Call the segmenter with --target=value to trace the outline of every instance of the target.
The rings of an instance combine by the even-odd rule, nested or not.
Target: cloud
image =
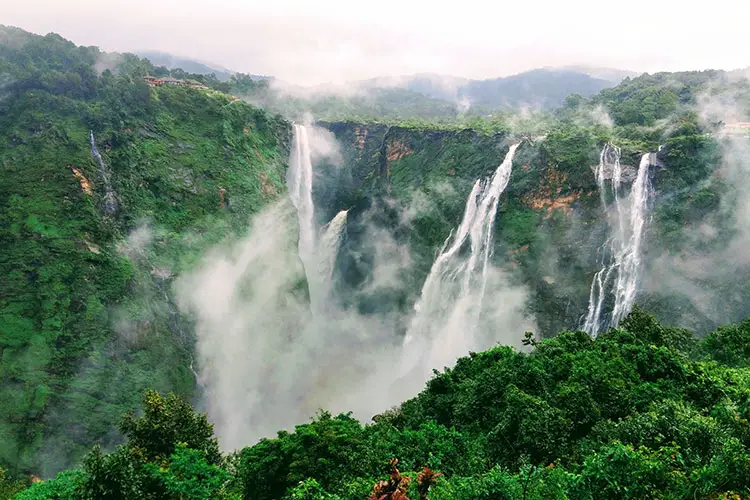
[[[679,296],[689,301],[693,308],[716,325],[740,319],[746,315],[746,278],[750,273],[750,257],[747,251],[750,246],[750,197],[750,138],[747,133],[727,127],[718,131],[713,137],[717,144],[720,160],[709,178],[696,185],[693,195],[700,190],[709,189],[721,195],[720,204],[692,225],[687,225],[680,231],[686,242],[679,250],[665,249],[650,259],[644,288],[648,291],[669,296]],[[734,87],[715,81],[697,99],[697,111],[702,120],[709,123],[723,122],[729,124],[746,121],[750,118],[744,99],[740,96],[741,87]]]
[[[195,271],[180,278],[175,286],[181,308],[195,317],[201,379],[204,385],[207,410],[215,424],[223,447],[231,449],[250,444],[261,437],[273,435],[280,428],[288,429],[308,419],[320,408],[341,411],[353,410],[360,418],[367,419],[405,397],[401,392],[394,393],[389,386],[394,381],[387,373],[393,349],[400,343],[391,317],[367,316],[332,306],[323,311],[312,312],[305,292],[305,275],[297,253],[295,212],[286,199],[256,215],[246,239],[228,247],[220,246],[208,253]],[[385,285],[394,279],[389,263],[373,274],[372,287]],[[385,250],[387,256],[394,252],[391,247]]]
[[[136,262],[146,257],[147,251],[153,240],[155,235],[154,231],[149,221],[144,220],[139,222],[135,228],[130,231],[126,239],[117,245],[117,250],[119,254],[126,256]]]
[[[73,4],[46,0],[28,0],[24,2],[4,2],[0,9],[2,21],[41,33],[56,31],[80,44],[102,46],[105,50],[122,52],[143,49],[154,49],[208,61],[242,72],[271,75],[300,84],[352,81],[386,75],[433,73],[459,75],[474,78],[494,78],[538,67],[576,64],[617,67],[645,71],[696,69],[719,67],[732,69],[746,66],[744,19],[750,17],[750,7],[730,0],[719,0],[709,9],[674,9],[671,5],[637,0],[626,10],[588,0],[577,0],[565,4],[544,0],[521,4],[491,4],[478,0],[470,0],[459,9],[446,9],[423,0],[409,2],[382,0],[376,9],[353,8],[350,2],[331,0],[313,3],[295,0],[262,3],[218,0],[208,4],[196,0],[151,2],[145,0],[108,4],[105,10],[94,0],[79,0]],[[621,37],[601,37],[591,44],[591,27],[607,18],[617,18],[619,24],[629,27],[627,41]],[[532,29],[520,21],[531,11],[544,12]],[[657,30],[643,18],[646,11],[649,19],[671,19]]]
[[[314,164],[325,160],[333,166],[343,166],[343,158],[340,145],[332,132],[324,128],[311,125],[313,117],[309,115],[303,120],[307,123],[308,143],[310,148],[311,160]]]
[[[98,74],[102,74],[104,71],[108,70],[114,73],[123,59],[123,55],[115,52],[104,52],[99,55],[95,64],[95,70]]]

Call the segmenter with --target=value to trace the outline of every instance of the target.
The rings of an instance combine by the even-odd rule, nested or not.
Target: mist
[[[733,129],[732,125],[750,119],[749,110],[741,106],[737,88],[728,87],[718,82],[710,85],[697,99],[696,111],[705,124],[725,123],[711,134],[718,147],[719,162],[705,181],[699,185],[699,189],[715,189],[720,195],[720,202],[696,224],[684,228],[686,244],[676,251],[666,249],[653,256],[649,264],[649,271],[644,288],[648,292],[680,296],[705,318],[707,325],[687,323],[682,326],[704,329],[740,319],[748,313],[743,306],[748,290],[743,280],[750,270],[750,257],[747,250],[750,246],[750,142],[747,131]],[[735,75],[736,80],[742,79],[742,75]]]
[[[528,292],[514,282],[500,262],[488,266],[482,293],[485,313],[477,323],[471,302],[478,300],[480,292],[468,294],[457,304],[445,304],[452,310],[447,317],[375,306],[379,298],[408,288],[407,278],[413,262],[408,248],[368,214],[378,210],[377,204],[358,217],[359,231],[372,257],[366,278],[341,298],[334,265],[332,276],[318,276],[310,264],[303,265],[298,247],[300,223],[291,201],[283,197],[253,217],[247,237],[232,244],[221,244],[205,254],[198,267],[176,280],[174,288],[180,307],[195,321],[197,362],[203,401],[224,450],[236,449],[309,420],[321,409],[336,412],[350,411],[363,422],[416,394],[436,369],[451,365],[458,357],[499,344],[520,346],[523,330],[533,329],[533,322],[523,314]],[[417,319],[424,328],[443,332],[435,338],[440,357],[431,359],[437,366],[424,366],[419,370],[404,370],[412,358],[419,365],[421,353],[404,348],[404,327]],[[331,134],[310,126],[310,154],[317,160],[340,157],[340,151]],[[330,261],[331,242],[324,244],[327,223],[316,225],[315,259]],[[399,224],[407,228],[411,222],[415,206],[400,208]],[[326,286],[311,287],[310,279],[330,279]],[[455,196],[449,187],[434,192],[439,195]],[[290,170],[295,169],[299,151],[293,152]],[[424,204],[429,202],[414,195],[413,203]],[[324,307],[314,306],[323,293]],[[361,310],[357,304],[373,304]],[[444,297],[429,297],[440,302]]]
[[[461,9],[445,9],[420,1],[408,3],[385,0],[376,8],[354,9],[338,0],[310,3],[293,0],[271,3],[243,3],[232,0],[218,0],[210,5],[202,2],[169,0],[156,4],[142,0],[102,7],[92,0],[80,0],[72,5],[48,0],[31,0],[24,2],[4,2],[0,8],[2,22],[40,33],[54,31],[85,45],[97,44],[109,51],[157,50],[215,62],[220,66],[247,73],[273,75],[296,84],[307,85],[372,78],[377,76],[422,73],[450,74],[479,79],[508,75],[537,67],[577,65],[616,67],[640,71],[704,69],[710,67],[733,69],[746,66],[743,20],[750,14],[747,6],[721,0],[711,9],[676,9],[671,5],[636,0],[626,9],[583,0],[564,5],[548,1],[514,5],[491,5],[476,1],[463,4]],[[591,28],[600,19],[617,18],[620,26],[628,26],[628,37],[602,37],[591,44]],[[530,11],[547,14],[536,18],[533,31],[521,22],[505,24],[497,30],[497,20],[524,20]],[[644,11],[653,19],[670,19],[670,23],[655,30],[642,20]]]

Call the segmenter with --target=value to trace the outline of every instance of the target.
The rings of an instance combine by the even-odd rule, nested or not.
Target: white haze
[[[668,250],[651,258],[645,286],[647,290],[666,294],[677,293],[688,299],[695,308],[715,323],[725,323],[731,320],[728,316],[727,305],[733,297],[724,292],[707,288],[706,281],[729,282],[744,273],[750,271],[750,223],[750,137],[748,133],[734,134],[720,132],[718,138],[722,162],[703,185],[718,181],[724,182],[729,188],[727,195],[722,195],[721,206],[697,227],[686,227],[684,232],[689,242],[686,249],[680,252]],[[702,120],[714,123],[720,121],[727,123],[750,120],[750,111],[739,104],[738,98],[730,88],[718,84],[711,86],[697,98],[699,115]],[[701,245],[713,240],[722,229],[731,231],[732,235],[728,243],[714,250],[702,250]],[[743,74],[734,74],[735,78],[743,78]]]
[[[324,311],[312,312],[304,285],[305,273],[298,254],[299,225],[292,202],[283,198],[252,218],[248,237],[232,245],[220,245],[207,254],[195,270],[177,280],[175,288],[182,309],[190,312],[195,320],[199,371],[205,405],[224,449],[236,449],[308,420],[320,409],[351,412],[363,422],[418,393],[429,373],[400,374],[402,343],[399,327],[410,321],[399,312],[365,315],[337,305],[338,301],[330,299]],[[467,353],[469,348],[484,349],[496,343],[519,345],[524,330],[531,326],[521,313],[527,297],[526,289],[513,285],[507,272],[491,265],[486,268],[484,302],[486,312],[479,321],[478,335],[470,345],[443,346],[446,364]],[[363,297],[405,287],[404,280],[412,263],[407,247],[400,244],[363,214],[366,242],[374,247],[373,271],[354,294]],[[460,313],[446,326],[439,317],[422,320],[442,323],[431,328],[452,329],[454,338],[461,338],[470,326]],[[328,245],[320,245],[318,252],[328,252]],[[405,212],[401,224],[410,223]]]
[[[329,307],[324,315],[312,314],[302,286],[305,275],[298,256],[296,214],[288,200],[282,200],[255,217],[248,237],[229,248],[219,247],[207,255],[196,271],[181,278],[176,285],[181,307],[192,312],[196,319],[197,347],[207,410],[214,423],[223,447],[231,449],[250,444],[257,439],[306,421],[321,408],[333,411],[354,411],[357,417],[366,420],[413,394],[407,390],[415,387],[395,383],[393,351],[400,345],[393,318],[370,317]],[[393,282],[398,276],[390,259],[374,275],[373,287]],[[382,246],[383,256],[394,251],[394,243],[386,241]]]
[[[389,75],[432,73],[456,75],[478,79],[509,75],[537,67],[579,65],[613,67],[640,71],[704,69],[711,67],[734,69],[748,66],[745,19],[750,18],[750,4],[733,0],[717,0],[708,8],[676,8],[671,2],[630,1],[624,9],[621,4],[579,0],[560,2],[548,0],[515,3],[468,0],[456,8],[421,0],[410,1],[382,0],[376,4],[353,4],[345,0],[250,2],[238,0],[218,0],[208,3],[194,0],[151,2],[140,0],[102,4],[93,0],[62,2],[50,0],[11,0],[0,3],[0,21],[38,33],[57,32],[83,45],[98,45],[108,51],[157,50],[206,61],[241,72],[270,75],[299,84],[351,81]],[[595,27],[601,19],[617,19],[617,25],[626,28],[619,36],[597,36]],[[642,22],[645,16],[655,22]]]

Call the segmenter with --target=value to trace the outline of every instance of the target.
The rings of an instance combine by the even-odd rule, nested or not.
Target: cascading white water
[[[310,290],[311,300],[317,301],[319,297],[318,282],[315,275],[317,268],[317,260],[315,256],[315,249],[316,243],[314,225],[314,206],[312,198],[312,162],[306,126],[294,124],[293,129],[294,133],[293,148],[287,173],[287,184],[290,197],[297,211],[297,216],[299,224],[299,255],[306,273]]]
[[[641,258],[640,254],[648,209],[648,202],[651,192],[651,185],[649,179],[649,168],[653,161],[650,153],[644,154],[641,159],[636,179],[633,183],[627,200],[621,200],[620,193],[622,186],[622,173],[619,148],[606,143],[602,151],[596,173],[603,210],[608,216],[612,215],[615,219],[612,229],[613,235],[602,246],[598,252],[601,268],[595,275],[592,281],[587,315],[582,328],[594,337],[609,326],[615,326],[632,310],[638,287]],[[608,296],[614,302],[608,319],[605,318],[604,305]],[[612,202],[608,204],[607,197],[608,187],[612,194]]]
[[[348,210],[343,210],[338,213],[322,230],[321,236],[319,240],[317,252],[318,258],[318,276],[324,286],[326,285],[325,296],[329,295],[337,255],[346,226],[348,215]]]
[[[613,256],[616,252],[614,237],[610,237],[598,250],[598,260],[601,267],[592,280],[587,317],[582,329],[593,336],[597,336],[602,326],[602,313],[604,302],[615,267],[613,260]],[[612,165],[611,172],[609,177],[614,199],[612,205],[616,207],[617,218],[621,228],[621,212],[619,202],[619,191],[621,180],[620,149],[606,143],[600,154],[600,161],[596,170],[596,177],[600,195],[602,207],[605,213],[608,214],[610,206],[607,201],[607,182],[606,171],[608,165]]]
[[[287,174],[287,183],[290,197],[297,211],[299,226],[299,255],[304,267],[309,289],[311,306],[315,313],[323,310],[329,295],[335,260],[347,220],[348,211],[341,211],[325,226],[318,239],[314,219],[315,208],[312,197],[312,186],[313,176],[312,161],[307,128],[299,124],[294,124],[294,145]]]
[[[423,286],[420,298],[415,308],[417,312],[404,340],[404,361],[402,367],[403,374],[412,370],[420,361],[425,369],[440,368],[471,349],[485,292],[493,247],[493,231],[500,196],[507,186],[511,174],[513,157],[519,144],[514,144],[510,148],[504,160],[489,180],[477,180],[467,200],[463,218],[456,232],[449,235],[434,262]],[[468,257],[462,256],[460,251],[468,239],[470,244]]]
[[[617,256],[618,266],[618,276],[615,289],[615,304],[612,315],[612,324],[616,325],[631,311],[635,301],[639,279],[641,259],[641,250],[648,209],[648,203],[651,192],[651,185],[649,177],[649,168],[652,163],[652,153],[645,153],[641,159],[637,177],[633,184],[630,195],[629,218],[629,225],[627,229],[628,239],[627,244],[622,246],[622,252]]]
[[[111,186],[109,172],[107,167],[96,145],[95,138],[92,130],[90,132],[90,146],[92,155],[97,162],[99,169],[99,175],[102,181],[105,191],[103,204],[105,213],[110,214],[116,213],[119,207],[115,193]]]

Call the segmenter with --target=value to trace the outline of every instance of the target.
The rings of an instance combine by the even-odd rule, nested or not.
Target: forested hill
[[[136,404],[145,388],[174,391],[189,399],[194,396],[195,380],[191,365],[194,340],[190,328],[178,313],[170,292],[170,281],[210,245],[245,230],[249,215],[284,192],[284,175],[290,137],[289,124],[217,90],[174,86],[149,87],[142,76],[169,74],[134,55],[108,55],[93,47],[78,47],[56,35],[36,36],[11,28],[0,28],[0,177],[0,379],[0,466],[46,474],[78,459],[93,441],[107,444],[118,439],[113,427],[122,412]]]

